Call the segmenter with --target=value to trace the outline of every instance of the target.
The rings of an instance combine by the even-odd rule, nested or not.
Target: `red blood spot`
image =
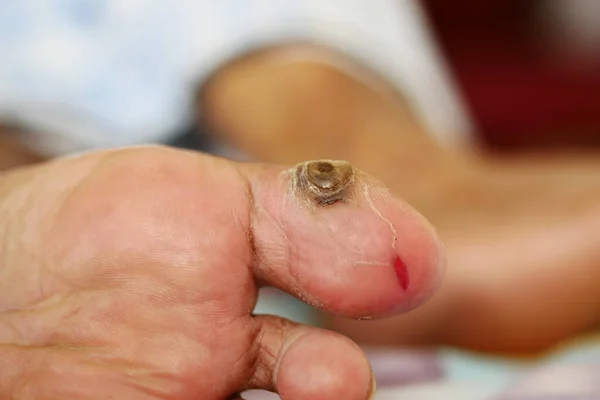
[[[399,256],[395,260],[394,265],[394,269],[401,287],[405,290],[407,290],[409,285],[409,277],[408,270],[406,266]]]

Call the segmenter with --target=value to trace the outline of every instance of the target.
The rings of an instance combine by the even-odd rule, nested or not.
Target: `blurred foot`
[[[330,326],[363,343],[378,344],[408,344],[423,345],[442,343],[486,351],[513,352],[538,352],[594,327],[600,322],[600,206],[600,161],[596,158],[581,156],[547,156],[500,160],[486,158],[472,165],[472,173],[454,181],[456,186],[440,184],[447,190],[432,198],[412,202],[437,228],[447,250],[449,267],[443,287],[431,302],[409,314],[391,320],[360,323],[338,319],[330,321]],[[382,171],[378,176],[400,193],[410,197],[411,190],[418,199],[418,191],[394,181],[393,174],[385,175]],[[446,170],[439,178],[448,175]]]
[[[28,165],[43,161],[44,157],[40,156],[20,143],[19,136],[23,133],[20,129],[12,126],[0,123],[0,171],[6,170],[12,168]]]
[[[275,63],[258,54],[233,64],[215,77],[202,93],[201,104],[204,118],[223,139],[255,159],[287,163],[309,158],[334,158],[347,160],[380,179],[427,217],[437,228],[447,248],[449,271],[442,289],[427,306],[396,319],[372,322],[337,319],[326,323],[360,342],[371,344],[421,344],[444,343],[482,350],[527,352],[541,350],[579,332],[594,327],[600,319],[600,292],[597,288],[600,276],[600,162],[597,156],[548,156],[500,159],[468,149],[460,150],[442,148],[415,119],[407,102],[384,85],[368,87],[336,69],[312,62]]]

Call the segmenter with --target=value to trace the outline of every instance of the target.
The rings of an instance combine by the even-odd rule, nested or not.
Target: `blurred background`
[[[191,148],[238,159],[289,164],[315,158],[345,159],[379,178],[426,216],[437,228],[448,250],[448,274],[440,293],[423,308],[392,320],[355,322],[323,317],[276,291],[261,298],[257,311],[272,312],[338,330],[365,346],[385,346],[373,354],[374,369],[386,386],[398,390],[414,383],[414,391],[402,392],[402,398],[486,399],[502,391],[505,399],[588,398],[600,398],[598,341],[583,343],[539,361],[550,366],[524,373],[524,364],[487,355],[547,352],[574,338],[596,334],[600,314],[600,0],[422,0],[22,0],[0,2],[0,169],[6,169],[96,149],[155,143]],[[397,350],[427,347],[427,352]]]
[[[454,73],[485,143],[494,148],[510,150],[528,148],[577,146],[597,148],[600,142],[600,3],[594,0],[574,1],[549,0],[535,1],[493,1],[481,2],[464,0],[451,2],[431,0],[424,2],[431,19],[434,31]]]
[[[210,2],[181,0],[148,2],[140,0],[46,1],[26,0],[0,3],[0,120],[46,133],[28,141],[37,152],[52,155],[98,147],[133,144],[142,141],[168,141],[183,145],[207,147],[208,137],[183,137],[196,122],[190,113],[192,84],[203,85],[213,71],[248,52],[293,42],[307,42],[336,51],[379,75],[411,101],[430,131],[450,142],[450,137],[474,132],[479,144],[501,150],[578,147],[583,149],[598,145],[599,85],[600,7],[595,0],[468,1],[447,2],[434,0],[416,2],[379,0],[366,5],[358,1],[305,2],[272,0]]]

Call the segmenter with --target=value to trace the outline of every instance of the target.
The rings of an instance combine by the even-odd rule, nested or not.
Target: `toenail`
[[[318,161],[311,161],[301,164],[296,167],[294,179],[295,187],[299,188],[302,193],[315,201],[319,205],[329,205],[341,201],[346,201],[350,198],[352,185],[354,181],[355,173],[354,169],[350,163],[343,161],[320,160]]]

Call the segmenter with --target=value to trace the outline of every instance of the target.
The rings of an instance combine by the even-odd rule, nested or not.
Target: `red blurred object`
[[[554,146],[569,147],[583,147],[600,146],[600,48],[596,68],[582,68],[572,60],[568,63],[559,56],[552,56],[539,45],[540,29],[534,17],[536,1],[508,0],[452,0],[424,0],[425,5],[442,49],[447,58],[481,134],[482,142],[498,149],[517,149]]]

